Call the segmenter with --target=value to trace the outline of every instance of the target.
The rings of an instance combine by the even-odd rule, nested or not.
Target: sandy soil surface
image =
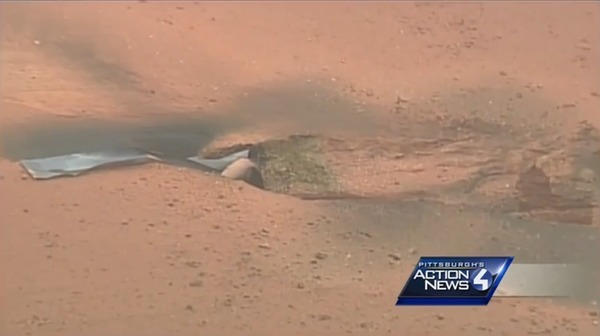
[[[495,299],[487,308],[409,308],[392,306],[413,264],[421,254],[509,253],[525,260],[599,262],[597,199],[600,161],[600,8],[595,3],[302,3],[88,2],[84,3],[1,3],[0,10],[1,159],[0,164],[0,335],[349,335],[598,335],[598,308],[593,295],[568,303],[527,299]],[[335,183],[326,184],[311,201],[290,196],[295,186],[273,193],[189,169],[152,165],[99,172],[69,179],[33,182],[15,162],[21,158],[125,144],[140,138],[139,124],[152,122],[158,135],[151,145],[189,153],[208,145],[215,147],[308,133],[317,134],[318,148]],[[354,196],[350,199],[325,200],[330,194]],[[159,135],[184,134],[178,140]]]

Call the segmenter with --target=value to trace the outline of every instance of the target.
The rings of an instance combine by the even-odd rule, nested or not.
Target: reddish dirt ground
[[[408,139],[401,125],[424,123],[428,125],[476,117],[487,122],[523,129],[538,126],[559,137],[573,135],[582,121],[600,128],[600,9],[596,3],[298,3],[207,3],[183,2],[39,3],[1,3],[0,87],[2,94],[0,124],[3,130],[27,126],[42,120],[131,120],[187,114],[229,116],[255,128],[227,136],[248,140],[284,132],[316,131],[370,141],[328,148],[346,188],[357,194],[377,194],[428,188],[466,175],[464,166],[438,167],[438,156],[388,158],[376,151]],[[528,299],[496,299],[487,308],[395,308],[393,304],[418,254],[450,254],[467,241],[484,237],[493,219],[485,214],[427,211],[411,220],[443,224],[420,226],[404,233],[390,224],[401,217],[385,216],[372,208],[352,222],[343,209],[255,189],[246,185],[197,172],[158,165],[107,171],[74,178],[40,182],[29,180],[15,161],[0,160],[0,270],[0,335],[32,335],[366,335],[598,335],[598,307]],[[475,162],[480,152],[447,160]],[[312,99],[318,102],[303,110],[303,102]],[[330,91],[311,91],[313,86],[327,87]],[[509,141],[513,134],[508,131],[499,138]],[[563,248],[576,251],[580,244]]]

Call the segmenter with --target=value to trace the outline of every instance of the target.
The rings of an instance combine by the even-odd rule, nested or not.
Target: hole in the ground
[[[305,198],[316,198],[339,194],[340,190],[334,174],[329,168],[321,150],[320,137],[315,135],[291,135],[286,138],[269,140],[253,144],[238,144],[230,146],[210,149],[203,153],[204,158],[221,157],[245,149],[250,149],[250,158],[259,168],[264,184],[264,189],[273,192]]]

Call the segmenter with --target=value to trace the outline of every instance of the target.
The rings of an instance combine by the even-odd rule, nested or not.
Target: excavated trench
[[[365,199],[389,201],[429,200],[452,204],[453,200],[460,199],[462,205],[479,207],[532,219],[561,223],[583,225],[593,225],[597,189],[595,173],[590,167],[582,167],[576,160],[580,153],[571,153],[546,151],[541,152],[522,150],[515,168],[514,150],[489,153],[490,157],[480,160],[465,177],[437,185],[430,185],[406,191],[363,194],[345,190],[338,171],[332,167],[340,167],[339,162],[333,162],[325,143],[331,142],[329,138],[317,135],[293,135],[286,138],[269,140],[253,144],[243,144],[207,149],[202,153],[206,158],[221,157],[245,149],[249,149],[251,158],[257,165],[263,178],[265,190],[311,200],[338,200]],[[456,156],[447,155],[459,151],[447,149],[457,144],[450,141],[444,144],[429,141],[429,154],[425,154],[422,147],[412,150],[423,158],[435,157],[437,162],[432,165],[444,165],[446,161],[456,160]],[[389,143],[382,142],[376,146],[367,139],[356,141],[351,145],[346,145],[345,160],[359,159],[361,146],[382,156],[385,151],[393,151]],[[513,186],[493,193],[487,192],[488,185],[505,183]],[[463,151],[462,155],[472,156],[470,148]],[[403,156],[411,154],[405,150]],[[336,140],[338,148],[340,141]]]

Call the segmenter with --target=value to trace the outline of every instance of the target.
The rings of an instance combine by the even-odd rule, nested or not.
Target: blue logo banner
[[[420,305],[464,305],[479,306],[488,304],[514,259],[512,256],[493,256],[487,257],[483,256],[461,257],[437,256],[439,257],[425,256],[420,259],[399,296],[396,303],[397,306]]]

